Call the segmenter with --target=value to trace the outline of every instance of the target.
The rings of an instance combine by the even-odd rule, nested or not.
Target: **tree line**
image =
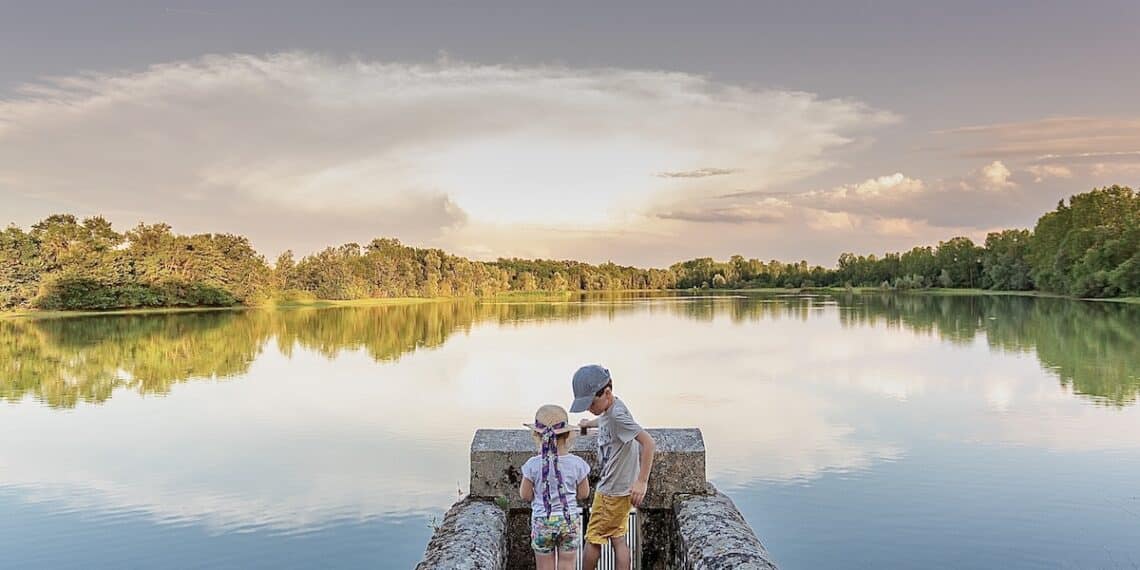
[[[67,214],[53,215],[25,230],[11,225],[0,233],[0,309],[92,310],[151,307],[257,305],[273,299],[309,298],[339,300],[396,297],[478,297],[501,293],[710,288],[878,287],[887,289],[944,288],[980,288],[1017,291],[1037,290],[1081,297],[1140,296],[1140,195],[1127,187],[1111,186],[1073,196],[1039,218],[1033,230],[1013,229],[990,233],[980,246],[965,236],[880,256],[843,253],[834,268],[734,256],[723,262],[703,257],[677,263],[666,269],[647,269],[606,263],[598,265],[566,260],[500,259],[494,262],[473,261],[438,249],[409,247],[394,239],[378,238],[363,246],[352,242],[297,259],[287,250],[271,266],[245,237],[231,234],[177,235],[165,224],[143,224],[120,234],[102,217],[82,219]]]
[[[789,264],[774,260],[767,262],[735,256],[723,263],[704,257],[673,265],[669,271],[675,287],[748,288],[785,287],[876,287],[885,289],[952,288],[978,288],[1009,291],[1041,291],[1079,297],[1101,298],[1140,295],[1140,195],[1127,187],[1111,186],[1072,196],[1067,203],[1062,200],[1055,210],[1040,217],[1033,230],[1013,229],[989,233],[981,246],[966,237],[955,237],[932,246],[916,246],[908,251],[866,255],[840,254],[835,268],[809,267],[806,261]]]

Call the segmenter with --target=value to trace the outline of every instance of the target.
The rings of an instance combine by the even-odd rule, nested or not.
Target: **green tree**
[[[1001,232],[992,232],[987,235],[982,261],[982,286],[990,289],[1022,291],[1033,289],[1030,264],[1028,259],[1031,236],[1029,230],[1006,230]]]
[[[1140,197],[1128,187],[1111,186],[1072,196],[1067,204],[1059,203],[1057,209],[1041,217],[1036,224],[1029,257],[1034,283],[1046,290],[1086,297],[1106,297],[1136,293],[1130,277],[1133,257],[1140,252]]]
[[[945,281],[939,276],[944,287],[977,287],[980,283],[982,256],[982,249],[978,247],[968,237],[956,237],[947,241],[939,243],[935,253],[935,258],[937,265],[949,277]]]
[[[29,306],[40,285],[43,269],[39,243],[36,238],[16,227],[9,227],[0,233],[0,309],[9,309]]]

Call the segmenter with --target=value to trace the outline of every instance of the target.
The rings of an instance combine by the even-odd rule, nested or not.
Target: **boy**
[[[579,423],[579,428],[598,427],[599,431],[597,439],[600,476],[593,500],[585,538],[586,546],[583,570],[595,570],[601,553],[601,547],[608,541],[614,549],[616,570],[628,570],[632,568],[630,550],[625,539],[627,533],[630,508],[640,506],[645,495],[655,450],[655,441],[635,420],[624,403],[613,395],[609,370],[597,365],[588,365],[580,368],[574,375],[572,382],[575,398],[569,410],[575,414],[587,410],[597,417],[593,420],[582,419]]]

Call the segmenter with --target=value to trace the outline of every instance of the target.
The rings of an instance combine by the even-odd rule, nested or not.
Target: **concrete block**
[[[538,453],[529,430],[479,429],[476,433],[471,446],[471,477],[469,490],[470,496],[489,499],[505,498],[510,509],[529,509],[529,505],[517,495],[522,476],[519,470],[525,461]],[[648,429],[658,447],[643,509],[672,509],[673,496],[682,493],[703,493],[705,488],[705,451],[703,438],[699,429],[691,428]],[[596,449],[596,435],[578,436],[572,443],[571,452],[581,457],[591,465],[591,489],[596,483],[598,472]]]
[[[499,570],[507,568],[507,513],[492,502],[468,498],[457,502],[449,510],[427,546],[423,560],[416,566],[416,570]]]
[[[676,529],[673,567],[686,570],[776,570],[777,566],[753,531],[729,497],[720,493],[710,485],[704,494],[679,496],[675,504]]]

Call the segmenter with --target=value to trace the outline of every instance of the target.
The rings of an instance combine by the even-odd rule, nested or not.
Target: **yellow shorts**
[[[585,537],[586,541],[593,544],[604,545],[612,538],[624,537],[628,532],[628,523],[631,506],[631,499],[630,495],[614,497],[595,492]]]

